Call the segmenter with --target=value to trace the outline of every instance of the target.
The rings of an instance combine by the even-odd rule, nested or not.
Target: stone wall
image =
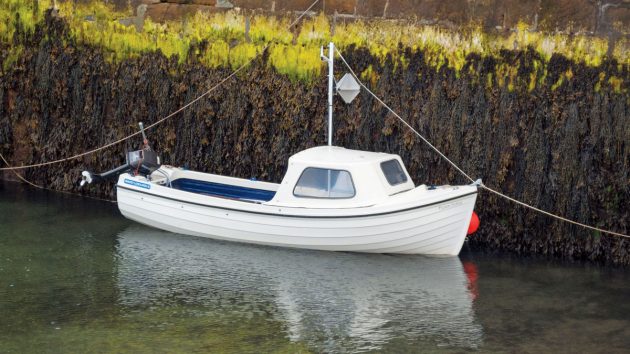
[[[630,0],[448,0],[323,0],[312,9],[318,12],[323,10],[328,14],[338,13],[344,16],[416,19],[425,23],[442,25],[447,27],[467,24],[472,22],[481,24],[489,30],[514,28],[520,20],[538,29],[549,31],[581,31],[599,33],[607,33],[613,27],[625,34],[630,33]],[[140,4],[147,4],[149,17],[158,21],[172,20],[197,11],[220,11],[224,9],[235,8],[276,13],[283,13],[306,10],[314,0],[113,0],[118,7],[130,6],[135,9]]]

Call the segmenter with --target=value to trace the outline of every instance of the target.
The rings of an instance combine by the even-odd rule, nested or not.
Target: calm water
[[[122,218],[113,204],[25,189],[13,183],[0,184],[0,352],[136,352],[366,352],[621,352],[630,349],[630,271],[593,266],[477,255],[464,251],[460,258],[432,258],[417,256],[368,255],[291,250],[227,243],[176,235],[135,224]]]

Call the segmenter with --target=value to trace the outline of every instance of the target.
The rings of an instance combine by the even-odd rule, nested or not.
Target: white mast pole
[[[328,146],[332,146],[333,124],[333,95],[334,73],[333,69],[334,51],[334,45],[332,41],[329,44],[328,68],[329,70],[328,79]]]

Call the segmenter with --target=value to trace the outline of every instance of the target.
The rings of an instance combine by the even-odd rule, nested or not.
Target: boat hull
[[[233,206],[239,203],[206,196],[191,196],[187,199],[187,193],[152,184],[150,191],[135,185],[124,185],[119,182],[117,190],[118,204],[121,213],[127,218],[149,226],[177,233],[223,240],[283,247],[336,251],[442,255],[457,255],[462,248],[476,199],[476,187],[465,187],[459,194],[444,200],[407,205],[399,210],[383,208],[362,208],[361,214],[351,215],[346,211],[335,213],[331,211],[326,215],[325,211],[320,210],[312,215],[306,215],[302,207],[297,214],[288,209],[247,203],[247,208],[240,210]]]

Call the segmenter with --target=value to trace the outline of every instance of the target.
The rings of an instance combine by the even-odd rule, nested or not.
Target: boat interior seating
[[[238,186],[184,178],[179,178],[171,181],[172,188],[194,193],[243,201],[259,203],[270,201],[274,197],[276,192],[267,190],[250,188]]]

